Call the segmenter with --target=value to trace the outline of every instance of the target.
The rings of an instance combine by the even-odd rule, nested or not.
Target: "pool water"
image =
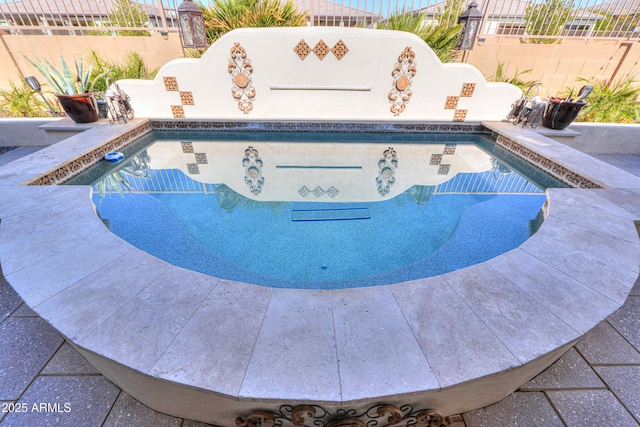
[[[386,141],[382,144],[350,141],[335,143],[212,140],[202,141],[161,140],[127,157],[128,161],[94,181],[94,200],[100,216],[113,232],[139,248],[170,263],[218,277],[274,287],[332,289],[388,284],[442,274],[493,258],[522,244],[536,229],[545,197],[543,188],[531,182],[488,150],[492,146],[471,141]]]

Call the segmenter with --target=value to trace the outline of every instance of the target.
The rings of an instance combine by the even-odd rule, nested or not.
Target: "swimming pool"
[[[563,185],[542,174],[525,176],[522,165],[482,135],[430,135],[349,133],[245,132],[241,133],[216,133],[189,140],[158,139],[159,134],[134,144],[116,170],[104,164],[69,182],[94,184],[94,200],[101,218],[117,236],[170,263],[221,278],[275,287],[333,289],[387,284],[441,274],[485,261],[520,245],[539,227],[539,212],[545,200],[544,188]]]

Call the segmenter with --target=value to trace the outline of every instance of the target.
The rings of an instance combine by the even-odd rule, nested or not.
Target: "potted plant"
[[[93,88],[96,81],[106,75],[108,71],[103,73],[98,76],[89,84],[92,68],[91,64],[85,71],[82,60],[74,59],[75,71],[74,76],[63,57],[60,58],[61,70],[56,69],[52,64],[45,60],[40,60],[37,56],[35,62],[25,56],[28,62],[34,65],[51,86],[62,107],[69,117],[77,123],[86,123],[98,121],[98,107]]]

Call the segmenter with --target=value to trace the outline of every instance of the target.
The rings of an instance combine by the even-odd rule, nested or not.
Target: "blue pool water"
[[[388,201],[365,204],[343,204],[342,208],[367,207],[370,219],[322,221],[292,221],[292,211],[296,209],[327,209],[322,203],[286,203],[276,206],[252,203],[247,209],[237,208],[230,212],[220,207],[219,197],[215,193],[197,196],[180,194],[138,194],[105,198],[99,208],[100,217],[108,220],[111,230],[137,247],[173,264],[222,278],[277,287],[332,289],[387,284],[445,273],[487,260],[518,246],[530,236],[529,221],[535,218],[545,200],[544,195],[432,195],[428,203],[419,205],[406,193]]]
[[[402,142],[363,145],[338,144],[327,150],[327,144],[301,145],[261,144],[256,136],[247,143],[162,141],[126,155],[128,160],[116,170],[109,169],[96,179],[96,171],[91,176],[98,213],[113,232],[142,250],[173,264],[221,278],[275,287],[321,289],[334,289],[388,284],[442,274],[491,259],[522,244],[539,225],[539,211],[545,200],[543,185],[531,183],[485,141],[434,144],[435,158],[428,143]],[[248,143],[263,156],[248,161],[245,156]],[[353,181],[359,175],[367,176],[363,182]],[[393,163],[386,147],[393,151]],[[368,190],[374,196],[361,197]],[[471,159],[487,166],[473,165]]]

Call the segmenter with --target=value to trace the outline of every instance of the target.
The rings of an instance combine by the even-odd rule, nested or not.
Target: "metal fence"
[[[480,36],[498,36],[522,38],[532,42],[545,43],[560,38],[615,38],[636,39],[640,37],[640,0],[619,0],[594,2],[590,0],[478,0],[478,8],[483,14]],[[12,34],[46,34],[83,35],[87,34],[124,35],[146,35],[152,32],[178,32],[177,14],[178,0],[20,0],[14,1],[0,0],[0,32]],[[306,13],[308,26],[354,26],[376,28],[394,13],[403,12],[422,15],[426,26],[446,25],[457,22],[457,16],[466,9],[468,0],[344,0],[340,3],[326,0],[293,0],[299,10]],[[216,0],[204,0],[201,4],[205,7],[211,6]]]

